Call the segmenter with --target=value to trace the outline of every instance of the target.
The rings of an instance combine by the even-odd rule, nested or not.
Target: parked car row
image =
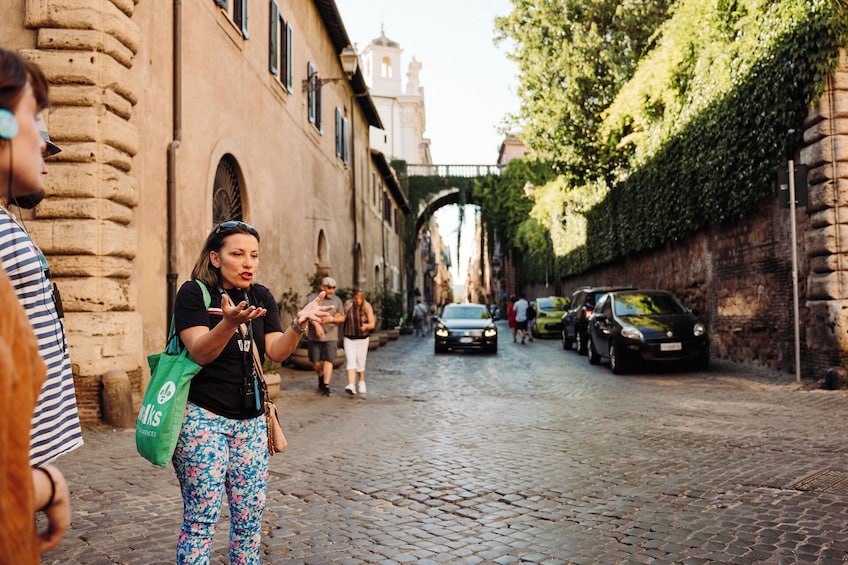
[[[598,364],[604,359],[608,359],[613,373],[620,374],[629,372],[642,363],[682,362],[693,368],[704,369],[709,366],[710,346],[707,328],[695,312],[683,304],[673,293],[663,290],[646,290],[623,286],[619,287],[586,287],[578,289],[573,293],[569,310],[562,316],[561,337],[563,349],[571,349],[574,345],[579,354],[587,354],[590,364]]]

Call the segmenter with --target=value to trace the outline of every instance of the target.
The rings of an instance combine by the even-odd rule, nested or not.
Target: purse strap
[[[268,389],[258,352],[258,349],[251,334],[252,353],[253,361],[255,369],[255,373],[259,382],[262,392],[263,404],[269,402],[270,400],[268,396]]]

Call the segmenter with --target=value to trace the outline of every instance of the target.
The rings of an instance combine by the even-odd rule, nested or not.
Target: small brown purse
[[[274,403],[269,399],[267,386],[255,343],[253,343],[253,358],[257,376],[260,383],[266,418],[268,438],[267,442],[269,455],[273,455],[284,450],[288,444],[279,420],[277,409]]]

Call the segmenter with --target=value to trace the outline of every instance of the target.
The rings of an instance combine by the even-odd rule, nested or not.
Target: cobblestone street
[[[313,373],[284,370],[281,395],[276,398],[290,446],[272,459],[263,542],[266,563],[498,563],[837,563],[848,556],[848,450],[840,423],[848,419],[845,391],[802,390],[790,375],[762,372],[720,361],[704,374],[667,371],[615,377],[606,365],[590,366],[585,358],[562,350],[558,341],[536,341],[523,346],[512,343],[502,322],[499,355],[434,354],[432,338],[404,336],[369,354],[367,399],[344,395],[344,370],[335,371],[332,398],[318,396]],[[154,467],[135,453],[133,430],[87,429],[85,447],[59,461],[72,489],[73,524],[63,543],[42,560],[47,564],[172,564],[182,504],[173,470]],[[213,563],[226,563],[227,516],[216,535]]]

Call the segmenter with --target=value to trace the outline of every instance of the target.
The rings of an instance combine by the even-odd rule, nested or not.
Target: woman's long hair
[[[258,232],[252,225],[239,221],[227,221],[219,224],[212,230],[206,239],[200,254],[193,268],[191,275],[192,279],[199,280],[212,289],[220,287],[222,283],[220,269],[212,264],[210,257],[211,252],[219,253],[227,237],[234,234],[241,233],[254,236],[259,243],[260,237]]]

